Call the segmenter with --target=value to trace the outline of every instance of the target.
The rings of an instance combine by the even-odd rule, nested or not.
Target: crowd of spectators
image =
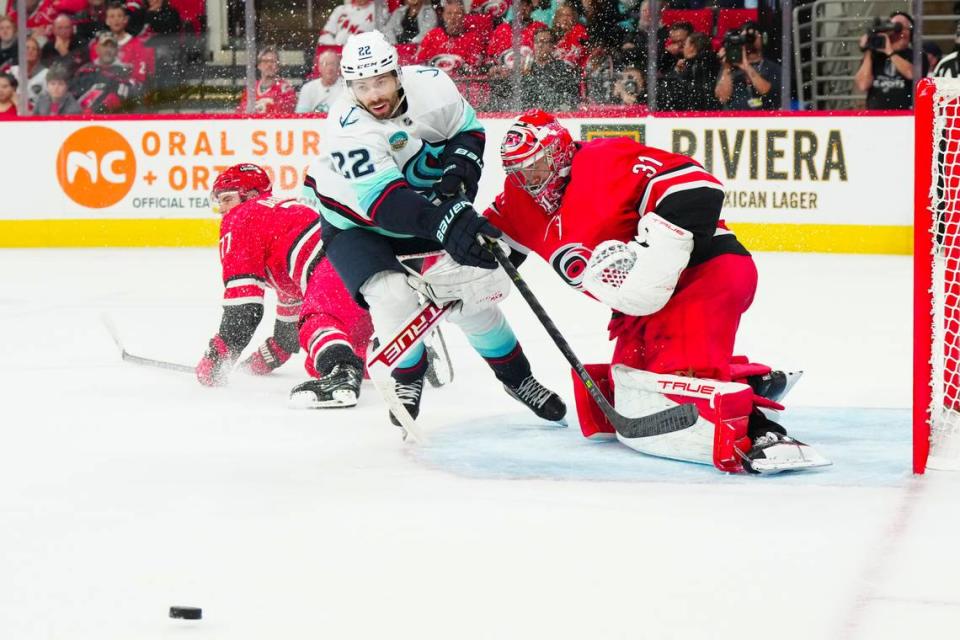
[[[10,89],[26,93],[28,112],[40,115],[108,113],[122,109],[130,100],[143,96],[158,77],[158,65],[175,66],[184,22],[170,0],[27,0],[26,74],[27,84],[18,88],[16,80],[20,76],[17,35],[17,17],[12,2],[6,14],[0,17],[0,73],[6,76],[0,96]],[[0,112],[8,117],[11,111],[0,97]]]
[[[337,48],[352,34],[378,27],[400,50],[402,61],[440,67],[457,81],[465,95],[481,109],[496,111],[538,106],[553,110],[571,110],[582,106],[647,104],[647,87],[656,82],[658,110],[779,109],[779,66],[763,56],[763,35],[755,21],[757,10],[743,12],[743,1],[715,0],[710,6],[738,8],[743,15],[739,24],[724,23],[722,33],[714,33],[712,11],[706,31],[696,31],[692,23],[683,20],[663,21],[669,11],[703,8],[703,0],[670,0],[658,3],[664,11],[657,39],[656,78],[648,78],[649,33],[652,22],[648,0],[520,0],[515,22],[511,0],[407,0],[377,17],[372,0],[347,0],[331,14],[319,37],[317,55]],[[726,58],[724,45],[726,32],[750,34],[731,60]],[[514,24],[520,24],[519,47],[514,47]]]
[[[377,11],[374,0],[345,0],[333,10],[319,34],[312,72],[296,91],[300,79],[281,78],[280,50],[268,45],[257,54],[258,79],[250,97],[244,90],[236,111],[268,114],[326,112],[345,86],[339,75],[339,49],[350,35],[378,28],[399,48],[402,62],[435,66],[449,73],[476,107],[492,112],[540,107],[554,111],[574,110],[580,107],[647,105],[649,88],[655,87],[657,111],[770,110],[781,108],[781,67],[765,55],[765,35],[756,20],[757,9],[743,9],[744,0],[711,0],[706,10],[704,0],[662,0],[656,35],[648,0],[521,0],[515,5],[512,0],[388,0],[387,11]],[[27,0],[26,83],[18,88],[9,78],[19,78],[16,15],[0,16],[0,72],[10,77],[0,82],[0,118],[9,117],[8,92],[25,92],[31,113],[104,113],[121,109],[126,101],[142,96],[162,70],[158,70],[184,26],[175,5],[188,0]],[[855,87],[865,93],[867,108],[902,109],[911,107],[913,18],[898,11],[888,18],[897,28],[862,38],[863,60],[855,79]],[[938,47],[924,45],[924,69],[944,69],[940,75],[960,75],[956,53],[943,56]],[[648,66],[650,37],[655,37],[656,63]],[[521,27],[515,43],[514,25]]]

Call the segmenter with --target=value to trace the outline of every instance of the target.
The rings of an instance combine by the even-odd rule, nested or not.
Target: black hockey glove
[[[498,264],[492,254],[478,241],[478,233],[494,239],[502,235],[501,231],[492,225],[488,220],[477,213],[469,201],[462,198],[456,198],[445,202],[438,207],[441,215],[436,228],[435,237],[443,246],[449,255],[459,264],[490,269],[496,268]]]
[[[433,192],[440,201],[464,195],[471,202],[476,198],[483,165],[482,158],[470,149],[459,147],[446,160],[442,176],[433,184]]]

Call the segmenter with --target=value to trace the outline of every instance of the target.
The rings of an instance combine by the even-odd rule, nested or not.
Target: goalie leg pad
[[[681,404],[691,403],[696,405],[700,415],[696,424],[691,428],[659,436],[630,439],[617,435],[618,440],[628,447],[645,454],[705,464],[712,464],[719,470],[730,473],[743,471],[741,452],[750,450],[751,443],[747,434],[749,417],[753,407],[753,390],[745,384],[646,372],[616,364],[612,369],[616,409],[628,417],[641,417]]]

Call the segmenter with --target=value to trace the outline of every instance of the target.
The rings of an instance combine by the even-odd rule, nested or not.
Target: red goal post
[[[960,470],[960,79],[926,78],[918,82],[915,105],[914,325],[913,468],[915,473],[923,473],[927,469]]]

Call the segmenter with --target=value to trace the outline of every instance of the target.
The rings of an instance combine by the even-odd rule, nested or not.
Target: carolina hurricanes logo
[[[495,17],[502,17],[507,11],[511,3],[506,0],[486,0],[481,3],[481,12],[489,14]]]
[[[583,276],[592,251],[580,243],[572,243],[560,247],[551,255],[550,263],[554,270],[571,286],[575,288],[581,288]]]
[[[440,54],[432,58],[428,63],[428,65],[439,69],[449,74],[455,71],[464,65],[464,61],[462,57],[458,55],[450,53],[446,53],[444,54]]]
[[[514,55],[514,51],[512,48],[506,50],[500,54],[499,59],[500,65],[508,69],[513,69],[516,56]],[[524,45],[520,46],[520,56],[522,68],[526,69],[532,60],[533,56],[533,52],[531,48]]]

